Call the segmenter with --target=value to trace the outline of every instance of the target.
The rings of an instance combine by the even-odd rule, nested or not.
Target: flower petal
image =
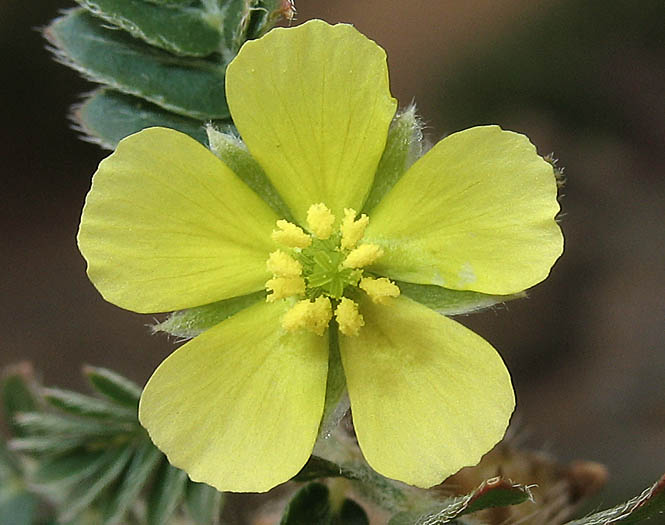
[[[382,475],[421,487],[433,486],[463,467],[473,465],[502,438],[514,407],[514,397],[509,375],[500,357],[490,344],[463,326],[409,299],[399,297],[389,306],[378,305],[364,298],[360,307],[366,322],[356,337],[340,336],[340,348],[349,392],[354,423],[360,446],[369,464]]]
[[[141,397],[139,416],[156,446],[165,453],[173,465],[186,471],[192,480],[208,483],[221,491],[262,492],[288,480],[298,472],[311,454],[322,415],[325,396],[328,355],[328,339],[305,331],[285,333],[279,324],[286,305],[268,304],[264,302],[246,309],[185,344],[163,362],[151,377]]]
[[[187,135],[165,128],[151,128],[125,138],[113,154],[100,163],[84,207],[78,239],[80,249],[88,264],[88,276],[106,300],[124,308],[143,313],[168,311],[197,306],[260,290],[269,276],[265,266],[268,254],[275,248],[270,236],[277,217],[269,207],[208,150]]]
[[[227,99],[235,124],[250,151],[260,164],[301,225],[305,224],[307,210],[313,204],[324,202],[340,220],[345,206],[360,210],[369,190],[385,145],[389,126],[396,109],[396,102],[390,94],[385,52],[376,44],[348,25],[330,25],[320,20],[313,20],[297,27],[275,29],[260,39],[246,43],[228,67],[226,77]]]
[[[563,250],[563,238],[555,217],[559,210],[556,182],[552,166],[536,154],[535,148],[525,136],[502,130],[495,125],[468,129],[445,138],[413,165],[372,212],[364,240],[383,246],[385,254],[371,269],[392,278],[422,284],[433,284],[459,290],[472,290],[489,294],[509,294],[519,292],[543,280]]]

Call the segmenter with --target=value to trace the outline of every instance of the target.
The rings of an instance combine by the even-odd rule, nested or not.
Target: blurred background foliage
[[[511,303],[505,308],[461,319],[499,348],[513,374],[518,400],[517,433],[528,446],[543,448],[564,461],[583,458],[608,464],[612,477],[601,497],[607,505],[637,493],[661,475],[665,437],[665,345],[663,341],[665,254],[665,3],[661,0],[543,0],[482,0],[429,2],[424,0],[299,0],[299,21],[315,17],[352,23],[388,51],[393,91],[403,107],[415,99],[432,140],[474,124],[494,123],[528,134],[543,155],[553,152],[566,172],[562,220],[567,246],[550,279],[532,291],[530,299]],[[97,164],[105,154],[98,146],[81,142],[65,121],[71,105],[93,86],[53,61],[38,30],[74,2],[45,0],[38,3],[0,1],[0,31],[3,72],[2,136],[3,186],[2,348],[0,366],[26,359],[32,361],[47,385],[85,389],[78,370],[83,362],[115,369],[142,385],[156,365],[176,346],[163,336],[150,336],[146,327],[154,319],[123,311],[103,301],[87,280],[74,241],[82,202]]]

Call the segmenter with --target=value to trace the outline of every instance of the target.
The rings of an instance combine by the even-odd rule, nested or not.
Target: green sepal
[[[130,408],[111,403],[103,399],[99,399],[69,391],[56,388],[44,388],[43,393],[44,399],[53,406],[69,413],[81,416],[106,419],[136,423],[137,419],[137,412]]]
[[[12,367],[8,367],[3,374],[0,391],[0,397],[2,400],[2,405],[7,423],[13,435],[19,437],[27,434],[24,430],[16,421],[16,417],[18,413],[35,411],[39,405],[35,391],[34,379],[32,376],[32,367],[27,363],[23,363]]]
[[[434,525],[449,523],[462,516],[488,508],[516,505],[532,500],[532,496],[528,487],[514,484],[508,480],[500,478],[494,478],[485,482],[472,492],[464,496],[454,497],[421,509],[411,510],[398,513],[390,519],[389,525],[411,525],[415,523],[430,523]]]
[[[160,525],[168,523],[180,505],[184,496],[188,478],[185,472],[174,467],[164,460],[156,476],[156,481],[148,498],[148,517],[147,521],[148,525]]]
[[[141,97],[173,112],[196,119],[223,119],[229,116],[224,87],[224,67],[202,59],[193,60],[174,56],[166,52],[152,48],[121,31],[105,28],[102,21],[96,19],[83,9],[74,9],[54,21],[46,30],[45,35],[54,47],[57,57],[65,64],[77,70],[90,80],[108,85],[120,91]]]
[[[174,312],[170,314],[168,318],[152,327],[152,332],[165,332],[176,337],[188,339],[196,336],[258,301],[265,300],[266,292],[260,291],[254,293],[225,300],[194,308]]]
[[[210,150],[221,160],[242,180],[253,190],[282,218],[293,221],[290,211],[275,188],[267,177],[263,169],[252,156],[241,139],[231,134],[221,132],[209,125],[207,131]]]
[[[141,0],[76,0],[78,4],[105,21],[121,28],[128,32],[134,37],[142,40],[149,44],[178,55],[195,56],[203,57],[216,52],[220,47],[223,22],[199,9],[185,6],[180,7],[172,6],[167,7],[154,4],[147,4]]]
[[[218,491],[214,488],[204,483],[198,483],[190,481],[187,486],[185,501],[188,514],[192,521],[197,525],[215,525],[219,524],[224,494]]]
[[[346,390],[346,382],[342,365],[339,347],[339,337],[337,324],[334,320],[330,322],[329,331],[329,356],[325,403],[319,431],[319,440],[329,438],[331,434],[342,418],[349,409],[350,403]]]
[[[83,371],[91,384],[96,391],[106,397],[110,400],[125,406],[138,409],[138,404],[142,390],[140,387],[128,379],[108,369],[89,366],[84,366]]]
[[[422,143],[422,123],[416,114],[415,105],[411,105],[395,116],[390,126],[385,148],[376,171],[372,187],[363,207],[363,212],[369,213],[390,190],[416,159],[421,156],[423,148]]]
[[[311,483],[298,490],[287,506],[280,522],[280,525],[308,525],[312,524],[323,525],[328,525],[332,523],[333,516],[329,496],[329,490],[325,485],[318,483]]]
[[[442,314],[450,316],[471,313],[513,300],[527,297],[525,292],[507,295],[492,295],[471,291],[453,290],[434,285],[425,285],[396,281],[397,286],[403,294]]]
[[[114,150],[119,141],[128,136],[149,127],[159,126],[175,129],[190,136],[205,145],[206,141],[206,133],[201,121],[178,115],[137,97],[109,89],[99,89],[74,108],[72,118],[82,133],[90,140],[109,150]]]
[[[567,522],[566,525],[611,525],[615,524],[626,525],[636,525],[649,522],[655,525],[662,522],[665,511],[665,474],[653,485],[645,490],[637,496],[613,508],[602,511],[577,520]]]
[[[105,452],[104,456],[107,461],[94,475],[82,481],[71,491],[63,504],[59,508],[62,512],[59,517],[61,522],[67,522],[75,518],[94,502],[106,488],[119,478],[130,459],[133,451],[131,447],[117,447],[114,449],[110,449]]]
[[[163,456],[159,450],[147,438],[137,447],[120,483],[110,496],[104,511],[104,525],[113,525],[122,523],[125,516],[131,507],[135,503],[144,487]]]

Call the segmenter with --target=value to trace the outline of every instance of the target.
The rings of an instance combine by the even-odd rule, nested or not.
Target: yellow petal
[[[101,162],[86,200],[78,237],[79,247],[88,264],[88,275],[105,299],[121,307],[138,312],[162,312],[193,307],[260,290],[269,276],[265,266],[268,253],[275,247],[270,238],[276,217],[273,211],[208,150],[186,135],[166,128],[151,128],[123,139],[113,154]]]
[[[160,365],[148,382],[141,398],[139,417],[157,447],[165,453],[173,465],[186,471],[193,480],[207,483],[222,491],[247,492],[263,492],[289,479],[299,471],[310,455],[316,438],[324,404],[327,369],[328,339],[305,331],[287,333],[280,328],[280,320],[288,306],[261,303],[240,312],[181,347]]]
[[[315,203],[324,202],[336,217],[343,217],[343,207],[360,209],[368,193],[387,138],[388,128],[396,108],[396,102],[390,94],[385,53],[380,47],[348,25],[330,25],[320,20],[313,20],[296,27],[275,29],[262,38],[245,43],[236,58],[228,66],[226,77],[227,98],[234,122],[250,151],[260,164],[300,224],[305,224],[308,207]]]
[[[502,130],[496,126],[473,128],[451,135],[443,140],[412,166],[372,212],[363,242],[377,243],[384,248],[385,254],[371,269],[394,279],[423,284],[433,284],[459,290],[470,290],[491,294],[510,294],[524,290],[546,278],[553,264],[563,251],[563,239],[560,229],[554,219],[559,210],[556,182],[551,165],[537,155],[535,148],[525,136]]]
[[[363,313],[365,324],[356,337],[340,336],[340,349],[350,397],[355,428],[361,449],[368,463],[378,472],[388,477],[421,487],[433,486],[463,467],[473,465],[503,437],[514,407],[514,397],[509,375],[499,355],[486,341],[461,325],[407,298],[399,297],[389,306],[376,305],[366,297],[361,300],[360,309]]]

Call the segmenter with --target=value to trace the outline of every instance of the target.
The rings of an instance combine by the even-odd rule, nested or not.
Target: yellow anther
[[[353,300],[343,297],[335,310],[335,317],[339,326],[340,331],[345,335],[350,336],[357,336],[361,327],[365,325],[363,316],[359,313],[357,304]]]
[[[310,236],[307,234],[299,227],[294,224],[282,219],[277,221],[276,224],[279,229],[277,230],[273,230],[271,237],[274,241],[290,248],[305,248],[311,245],[312,240]]]
[[[383,277],[377,279],[366,277],[360,280],[359,287],[367,293],[374,303],[381,304],[388,304],[393,297],[397,297],[400,295],[400,291],[399,287],[388,279]]]
[[[363,213],[358,220],[354,220],[357,214],[355,210],[348,208],[344,208],[344,216],[340,228],[342,235],[341,244],[341,248],[345,250],[354,248],[358,242],[363,236],[366,228],[369,222],[369,217]]]
[[[267,302],[271,302],[295,295],[299,295],[305,293],[305,282],[303,278],[298,276],[293,277],[276,277],[266,282],[266,289],[273,292],[266,297]]]
[[[333,226],[335,221],[335,217],[330,210],[322,203],[310,205],[307,214],[307,222],[310,230],[315,234],[317,238],[324,240],[329,238],[333,231]]]
[[[302,271],[302,266],[300,262],[281,250],[276,251],[271,253],[267,262],[267,269],[276,276],[283,277],[296,277],[301,275]]]
[[[314,302],[307,300],[298,301],[282,318],[282,327],[288,331],[294,331],[298,329],[306,329],[318,335],[323,335],[332,317],[332,308],[329,298],[321,296],[317,298]]]
[[[361,268],[370,265],[383,255],[384,252],[380,246],[373,244],[363,244],[351,251],[343,262],[343,266],[349,268]]]

